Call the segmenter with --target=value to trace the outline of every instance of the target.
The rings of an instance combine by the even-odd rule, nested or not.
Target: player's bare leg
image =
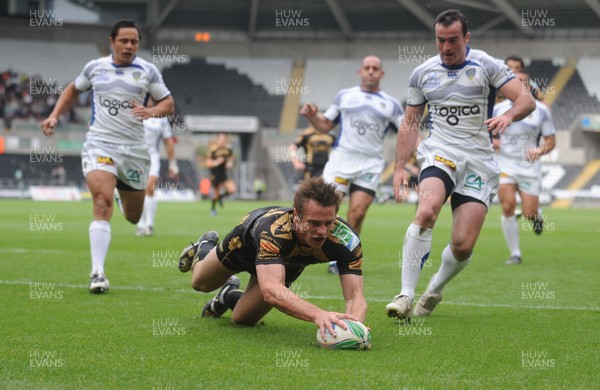
[[[541,234],[543,230],[544,220],[542,216],[538,211],[539,207],[539,197],[534,195],[529,194],[523,191],[518,191],[522,201],[522,206],[523,216],[525,217],[533,223],[533,229],[536,234]]]
[[[265,302],[256,277],[252,275],[245,291],[237,301],[233,310],[232,319],[234,323],[241,325],[254,325],[270,311],[273,306]]]
[[[348,222],[359,235],[362,227],[362,225],[368,209],[374,198],[371,194],[358,190],[356,190],[350,193],[348,209]]]
[[[415,316],[429,316],[436,306],[442,299],[442,292],[444,287],[467,266],[471,258],[474,247],[479,235],[484,222],[487,211],[487,207],[482,203],[476,202],[468,202],[460,205],[454,210],[453,215],[452,235],[451,242],[444,250],[442,254],[442,263],[438,271],[432,278],[425,292],[421,297],[415,306],[414,313]]]
[[[90,293],[103,293],[109,290],[109,282],[105,275],[104,265],[111,238],[110,220],[113,212],[113,199],[114,189],[116,185],[116,177],[110,172],[99,170],[92,170],[86,176],[86,183],[92,195],[93,203],[93,220],[89,226],[90,248],[92,264],[91,279],[89,289]]]
[[[415,218],[407,230],[402,249],[402,290],[386,308],[388,316],[395,317],[408,322],[412,314],[412,303],[414,299],[416,286],[423,266],[429,256],[431,248],[432,230],[443,205],[446,200],[446,190],[443,181],[437,177],[427,177],[420,184],[420,197]]]

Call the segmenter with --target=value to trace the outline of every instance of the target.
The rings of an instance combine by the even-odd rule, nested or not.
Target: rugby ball
[[[330,349],[355,350],[364,350],[371,349],[371,335],[367,327],[360,322],[346,319],[343,319],[347,326],[346,330],[332,323],[332,326],[337,334],[337,337],[332,336],[327,328],[325,332],[325,339],[323,339],[319,330],[317,332],[317,340],[320,346],[320,347]]]

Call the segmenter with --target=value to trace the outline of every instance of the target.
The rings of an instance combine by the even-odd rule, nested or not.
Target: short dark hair
[[[524,62],[522,58],[516,55],[511,55],[505,59],[505,63],[508,63],[509,60],[514,61],[520,63],[522,69],[526,68]]]
[[[436,25],[440,24],[445,27],[448,27],[457,21],[461,21],[463,36],[466,36],[467,31],[468,33],[467,19],[459,10],[455,9],[450,9],[445,11],[444,11],[437,16],[434,23],[434,31]]]
[[[339,210],[340,204],[342,199],[341,194],[338,193],[334,185],[326,183],[322,177],[318,177],[316,178],[307,178],[302,181],[295,193],[294,198],[293,206],[296,210],[298,214],[302,214],[303,208],[305,204],[308,200],[313,200],[324,207],[335,206],[336,208],[336,214]]]
[[[134,21],[130,20],[120,20],[113,25],[110,36],[114,40],[118,34],[119,29],[122,28],[135,28],[138,32],[140,42],[142,38],[141,31]]]

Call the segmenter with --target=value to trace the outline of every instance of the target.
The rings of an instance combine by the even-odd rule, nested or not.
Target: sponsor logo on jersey
[[[429,77],[424,81],[423,88],[437,88],[440,86],[441,82],[442,81],[438,78],[434,76],[436,76],[435,72],[430,72],[427,77]]]
[[[456,163],[450,160],[445,158],[438,155],[435,155],[435,160],[444,164],[451,168],[453,171],[456,170]]]
[[[331,234],[338,239],[340,243],[344,245],[348,250],[352,251],[359,245],[360,241],[358,238],[350,228],[341,222],[338,221],[336,226],[333,230]]]
[[[116,75],[124,75],[124,71],[121,69],[116,69],[115,72]]]
[[[460,122],[460,118],[465,117],[477,115],[480,113],[481,109],[479,105],[465,106],[440,106],[436,105],[434,108],[434,114],[439,116],[445,119],[448,124],[452,126],[456,126]]]
[[[111,116],[115,116],[119,114],[119,109],[133,109],[133,104],[129,101],[123,101],[116,99],[106,99],[99,95],[98,96],[99,102],[101,107],[108,109],[108,112]]]
[[[272,257],[278,257],[280,252],[280,246],[270,237],[264,234],[261,234],[260,245],[260,252],[269,253],[275,256]]]
[[[97,162],[101,164],[105,164],[114,166],[115,165],[114,162],[111,157],[103,156],[98,156],[97,158]]]
[[[447,75],[449,78],[452,77],[456,77],[458,76],[458,72],[456,71],[449,71],[447,74]]]
[[[380,128],[378,123],[370,123],[363,121],[359,119],[353,119],[351,122],[352,127],[356,128],[359,135],[363,135],[366,134],[367,130],[371,131],[375,131],[378,132]]]

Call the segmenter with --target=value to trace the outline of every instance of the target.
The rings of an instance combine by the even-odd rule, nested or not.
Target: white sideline
[[[463,306],[491,308],[533,309],[548,310],[562,310],[585,311],[600,311],[600,307],[553,306],[501,304],[477,303],[471,302],[449,301],[444,300],[440,304]],[[140,286],[122,286],[111,287],[111,290],[162,292],[189,293],[197,293],[191,289],[182,289],[170,290],[163,288],[156,288]],[[56,287],[83,289],[87,289],[88,285],[58,283],[54,282],[28,281],[20,281],[0,280],[0,285],[27,285],[39,283],[49,283]],[[308,296],[309,299],[324,300],[332,300],[341,299],[341,296]],[[389,299],[379,298],[367,298],[367,301],[374,302],[389,302]]]

